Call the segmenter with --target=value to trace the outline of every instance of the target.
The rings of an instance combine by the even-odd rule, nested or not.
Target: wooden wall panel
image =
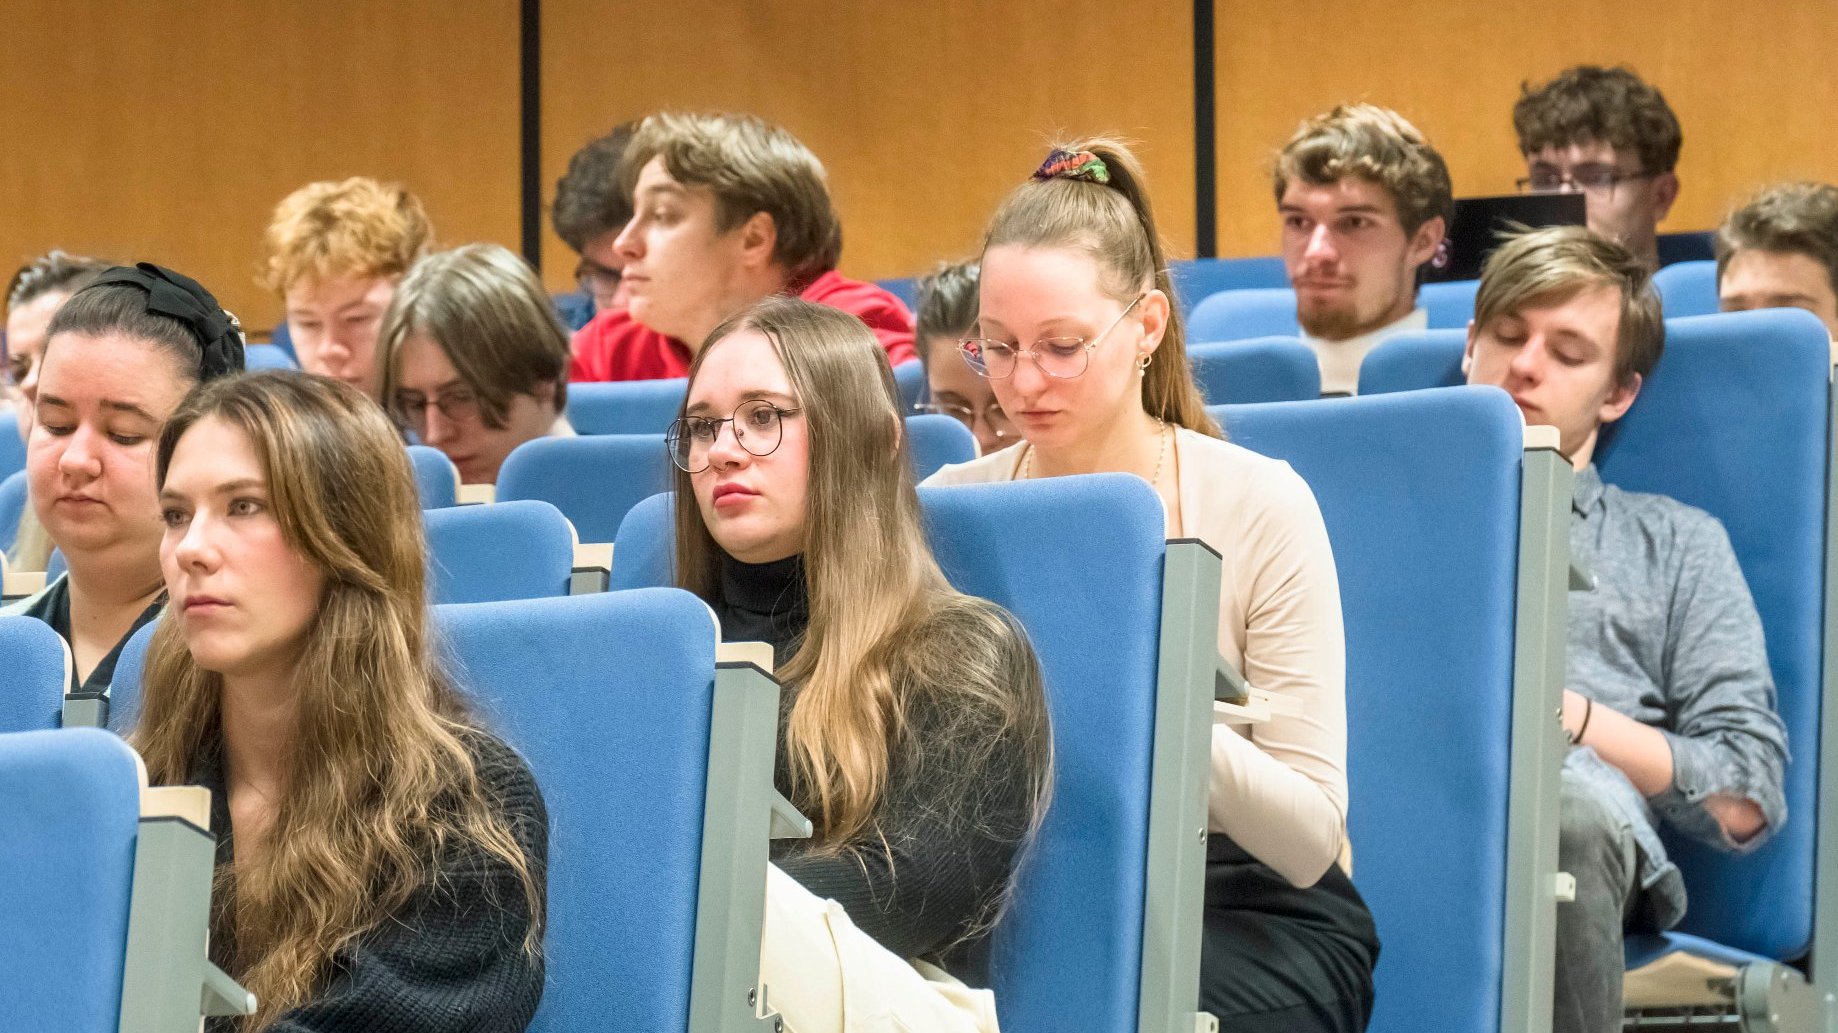
[[[1221,254],[1268,254],[1276,250],[1278,229],[1268,176],[1269,162],[1300,120],[1342,101],[1367,100],[1398,109],[1426,132],[1450,164],[1458,196],[1510,191],[1523,170],[1509,116],[1523,80],[1541,81],[1577,63],[1627,64],[1663,91],[1682,122],[1681,197],[1663,231],[1714,228],[1730,206],[1761,185],[1793,177],[1838,181],[1838,137],[1829,127],[1838,103],[1838,79],[1830,71],[1831,54],[1838,52],[1838,25],[1828,4],[1769,0],[1744,5],[1708,0],[1550,0],[1534,5],[1449,3],[1444,0],[1328,0],[1306,5],[1281,5],[1262,0],[1215,0]]]
[[[572,151],[618,122],[661,108],[746,111],[780,123],[796,134],[825,162],[846,232],[842,269],[858,277],[906,276],[974,250],[997,200],[1038,165],[1049,141],[1065,133],[1118,132],[1141,142],[1164,232],[1181,250],[1194,246],[1190,0],[1147,0],[1132,4],[1058,3],[1036,0],[993,5],[964,0],[840,4],[801,0],[701,0],[610,8],[590,0],[545,0],[543,11],[543,176],[546,205]],[[544,268],[551,286],[565,289],[575,258],[553,234],[547,235]]]
[[[0,262],[9,274],[16,261],[55,246],[109,257],[159,260],[200,279],[251,327],[271,325],[281,306],[252,282],[267,219],[277,200],[306,181],[363,174],[404,181],[425,201],[440,241],[493,240],[515,247],[518,240],[518,7],[509,0],[404,0],[388,3],[303,3],[286,0],[68,0],[10,5],[0,43],[0,140]]]

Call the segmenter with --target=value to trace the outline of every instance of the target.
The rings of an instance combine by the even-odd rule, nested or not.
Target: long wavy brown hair
[[[242,430],[262,463],[275,516],[286,542],[325,573],[324,597],[292,678],[298,711],[292,756],[261,864],[219,867],[212,925],[214,942],[230,944],[230,971],[261,1003],[242,1028],[257,1031],[322,989],[334,955],[394,913],[435,876],[433,865],[451,848],[468,848],[501,859],[520,875],[531,922],[524,949],[540,949],[542,896],[529,860],[482,782],[463,738],[475,728],[431,654],[422,521],[409,461],[382,409],[354,389],[327,379],[272,371],[215,381],[196,388],[163,428],[157,451],[157,479],[163,487],[176,445],[196,422],[211,417]],[[221,676],[194,664],[178,621],[165,620],[155,632],[146,664],[141,718],[131,737],[154,784],[183,783],[221,737]]]
[[[977,731],[979,751],[1004,735],[1022,743],[1036,822],[1045,803],[1051,764],[1051,743],[1040,672],[1016,625],[1000,609],[951,589],[927,545],[892,373],[872,334],[857,319],[841,311],[782,296],[759,303],[712,332],[689,373],[691,387],[706,357],[726,338],[746,328],[765,334],[786,370],[809,428],[809,485],[803,558],[810,608],[809,623],[798,649],[778,674],[796,693],[785,736],[792,800],[814,822],[814,848],[842,852],[872,828],[874,815],[888,780],[892,745],[900,739],[910,694],[918,690],[962,692],[962,710],[995,715]],[[675,470],[676,570],[679,584],[705,598],[714,598],[725,556],[703,520],[688,474]],[[1016,643],[1014,648],[990,650],[990,642]]]

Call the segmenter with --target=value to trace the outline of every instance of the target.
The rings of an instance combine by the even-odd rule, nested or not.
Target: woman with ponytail
[[[358,389],[327,378],[277,371],[226,379],[196,389],[159,432],[156,472],[164,534],[157,552],[171,606],[148,648],[140,719],[131,737],[153,784],[200,784],[210,788],[217,859],[210,941],[211,958],[258,998],[252,1017],[210,1019],[209,1033],[521,1033],[541,999],[546,813],[533,777],[517,754],[474,721],[435,661],[431,641],[421,514],[409,461],[391,421]]]
[[[1052,747],[1040,676],[1025,635],[1006,611],[950,589],[924,540],[892,372],[872,332],[847,313],[791,298],[764,300],[714,331],[695,357],[683,413],[667,437],[676,472],[676,578],[714,608],[726,639],[771,642],[785,689],[775,781],[815,826],[811,840],[778,843],[768,879],[761,976],[772,1004],[798,1033],[995,1030],[994,1004],[983,984],[980,947],[1008,896],[1016,860],[1043,812]]]
[[[928,484],[960,484],[1099,472],[1135,473],[1155,488],[1167,514],[1167,537],[1202,538],[1223,556],[1219,650],[1257,688],[1292,698],[1298,705],[1257,726],[1214,726],[1200,1008],[1219,1017],[1222,1031],[1357,1033],[1369,1018],[1378,942],[1369,913],[1349,879],[1343,634],[1336,572],[1323,521],[1309,488],[1287,465],[1225,442],[1192,379],[1180,317],[1140,166],[1125,146],[1110,140],[1090,140],[1056,149],[1031,179],[1012,192],[995,214],[982,255],[978,327],[961,345],[965,362],[990,381],[998,402],[1025,440],[1014,448],[936,473]]]

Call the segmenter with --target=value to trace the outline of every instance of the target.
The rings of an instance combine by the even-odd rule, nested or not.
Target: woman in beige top
[[[1200,1008],[1218,1016],[1225,1031],[1359,1031],[1370,1014],[1378,944],[1370,916],[1339,861],[1346,852],[1344,648],[1336,570],[1324,525],[1310,490],[1288,465],[1225,442],[1192,380],[1179,319],[1139,165],[1124,147],[1103,140],[1056,149],[1032,179],[1015,190],[996,214],[985,244],[977,336],[961,344],[966,362],[990,380],[998,401],[1026,440],[1016,448],[939,471],[927,484],[946,485],[1101,472],[1131,472],[1149,480],[1164,501],[1169,537],[1199,537],[1223,555],[1220,650],[1257,688],[1295,700],[1294,712],[1254,726],[1214,726]]]

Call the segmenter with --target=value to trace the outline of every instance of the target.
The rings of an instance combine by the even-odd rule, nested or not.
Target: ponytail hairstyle
[[[1141,164],[1123,143],[1103,137],[1058,145],[1035,175],[1012,191],[997,210],[985,240],[984,251],[1001,245],[1080,250],[1098,265],[1100,289],[1123,305],[1152,287],[1169,300],[1168,320],[1155,357],[1142,378],[1141,403],[1146,412],[1171,424],[1214,437],[1224,437],[1221,427],[1205,411],[1205,400],[1195,384],[1185,346],[1184,324],[1153,215]]]

